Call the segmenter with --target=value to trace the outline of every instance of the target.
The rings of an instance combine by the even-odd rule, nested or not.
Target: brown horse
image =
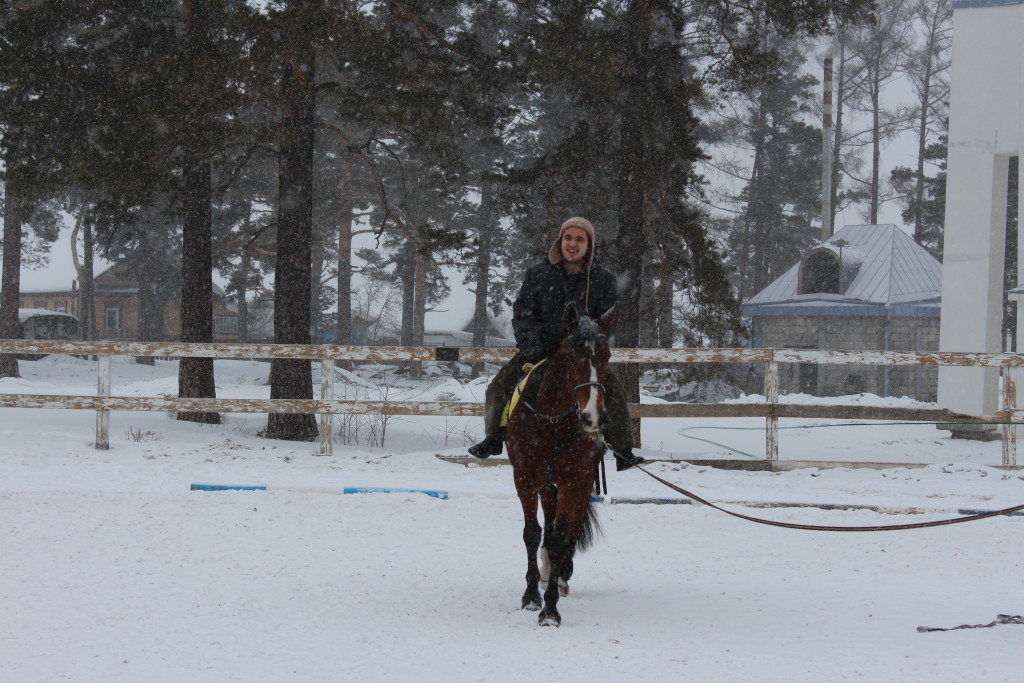
[[[579,315],[573,302],[566,307],[565,318],[568,334],[555,353],[531,375],[517,409],[509,417],[506,432],[509,459],[513,467],[515,484],[524,514],[523,536],[527,553],[526,590],[522,599],[522,609],[541,610],[538,621],[542,625],[560,625],[561,618],[556,607],[559,597],[568,595],[568,582],[573,570],[573,559],[577,550],[585,550],[592,542],[598,530],[591,494],[595,479],[596,460],[606,450],[600,431],[604,421],[604,383],[608,372],[609,348],[605,334],[615,314],[610,310],[599,320]],[[543,531],[537,520],[538,497],[544,513]],[[542,609],[539,583],[543,577],[547,582]],[[537,561],[542,539],[541,561],[549,576],[544,577]]]

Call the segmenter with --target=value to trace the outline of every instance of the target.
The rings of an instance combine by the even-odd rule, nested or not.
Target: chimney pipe
[[[827,240],[833,235],[831,198],[832,122],[833,71],[833,59],[830,55],[824,58],[822,144],[822,165],[821,199],[822,242]]]

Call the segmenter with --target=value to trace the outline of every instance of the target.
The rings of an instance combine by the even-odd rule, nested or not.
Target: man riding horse
[[[513,325],[518,351],[508,363],[498,371],[489,384],[485,396],[485,440],[469,448],[469,454],[482,458],[503,453],[504,429],[500,423],[503,411],[521,377],[523,364],[534,364],[552,355],[566,335],[563,314],[567,304],[574,301],[580,311],[594,318],[600,317],[617,303],[616,278],[595,260],[594,226],[585,218],[573,217],[563,223],[558,238],[550,248],[547,260],[528,269],[513,308]],[[605,406],[607,421],[603,430],[605,439],[615,455],[617,470],[624,470],[645,461],[632,452],[633,444],[625,392],[613,372],[609,372],[605,386]]]

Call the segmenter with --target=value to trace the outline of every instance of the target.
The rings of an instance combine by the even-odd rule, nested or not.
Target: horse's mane
[[[595,349],[600,335],[600,329],[598,323],[592,318],[588,316],[581,316],[578,320],[577,325],[572,337],[572,347],[574,352],[583,352],[587,346],[592,351]]]

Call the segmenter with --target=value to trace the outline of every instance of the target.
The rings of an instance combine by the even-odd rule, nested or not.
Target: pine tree
[[[928,152],[934,141],[934,136],[944,130],[948,110],[949,76],[952,24],[952,6],[949,0],[922,0],[913,6],[914,19],[919,29],[919,41],[911,51],[906,69],[917,97],[915,123],[917,135],[917,163],[914,175],[911,204],[914,210],[903,218],[914,227],[914,240],[937,255],[941,253],[939,236],[934,233],[935,222],[927,220],[925,215],[929,181],[925,173],[926,163],[935,159],[934,151]]]
[[[854,183],[846,195],[853,200],[867,203],[865,216],[869,223],[877,223],[880,206],[887,198],[881,176],[881,149],[883,144],[908,128],[908,113],[905,109],[887,107],[882,93],[894,82],[894,76],[906,67],[913,32],[910,0],[885,0],[878,4],[874,21],[850,28],[844,33],[843,40],[846,58],[844,66],[845,100],[848,108],[859,112],[869,119],[863,131],[835,142],[856,149],[866,148],[870,151],[867,173],[858,173],[851,159],[844,162],[845,175]]]
[[[738,84],[762,77],[776,67],[778,58],[762,39],[766,32],[786,35],[823,32],[834,15],[852,19],[863,15],[871,5],[861,0],[757,3],[742,5],[712,2],[697,6],[687,2],[630,1],[608,5],[598,14],[582,3],[518,2],[533,20],[524,44],[535,48],[523,57],[530,61],[541,107],[548,116],[558,119],[559,138],[544,146],[544,153],[523,178],[539,183],[539,206],[564,216],[581,213],[592,218],[606,240],[613,232],[612,263],[620,279],[620,306],[616,326],[616,344],[635,347],[639,342],[644,266],[654,227],[678,234],[693,258],[675,261],[691,270],[686,284],[705,291],[691,298],[709,303],[711,295],[725,297],[715,310],[734,316],[731,326],[738,326],[738,310],[719,251],[715,249],[688,203],[687,194],[699,194],[700,179],[694,166],[702,157],[698,112],[703,103],[705,79],[711,76]],[[631,365],[619,371],[630,398],[637,401],[639,369]],[[714,73],[699,74],[710,64]]]
[[[926,147],[920,165],[921,171],[913,170],[907,167],[897,167],[891,171],[890,181],[903,207],[901,217],[909,225],[915,225],[915,240],[938,259],[942,259],[942,238],[944,227],[946,188],[946,163],[947,149],[946,136],[942,135],[938,141],[930,144]],[[923,169],[930,165],[936,169],[935,175],[928,175]]]
[[[801,72],[804,51],[799,43],[779,41],[780,68],[778,74],[740,93],[738,98],[742,118],[734,122],[740,131],[736,144],[749,151],[752,161],[740,199],[743,205],[729,232],[730,263],[734,268],[738,297],[741,301],[759,291],[792,265],[793,258],[813,244],[818,235],[812,223],[819,213],[820,130],[807,125],[800,118],[809,111],[816,79]]]
[[[280,125],[277,254],[275,272],[274,342],[280,344],[310,344],[310,331],[313,158],[316,100],[315,88],[316,52],[313,37],[322,18],[320,3],[305,3],[300,0],[288,0],[271,19],[278,34],[281,64],[280,95],[282,114]],[[270,365],[271,399],[312,399],[312,374],[309,360],[274,359]],[[270,438],[308,441],[316,439],[318,434],[315,416],[311,414],[269,414],[265,435]]]

